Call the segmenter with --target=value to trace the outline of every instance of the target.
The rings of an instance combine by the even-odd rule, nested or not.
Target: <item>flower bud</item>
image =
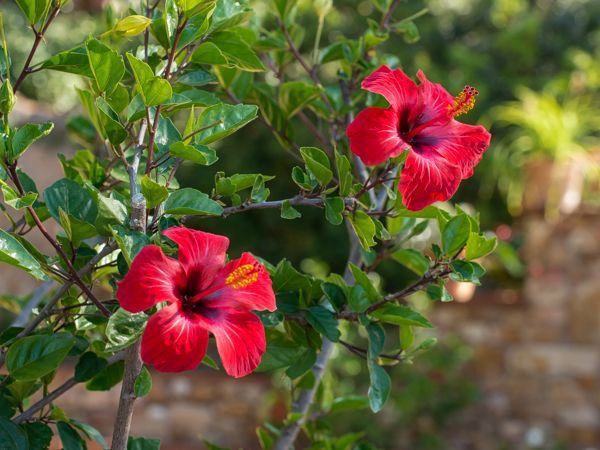
[[[10,82],[7,78],[0,87],[0,112],[5,115],[9,114],[14,106],[15,102],[15,98],[13,90]]]
[[[144,32],[151,22],[151,19],[147,17],[139,15],[132,15],[122,19],[117,23],[113,29],[103,34],[102,37],[107,35],[113,33],[126,37],[130,37],[138,35]]]
[[[315,10],[317,14],[318,17],[323,18],[328,14],[331,9],[333,5],[333,0],[316,0],[314,3]]]

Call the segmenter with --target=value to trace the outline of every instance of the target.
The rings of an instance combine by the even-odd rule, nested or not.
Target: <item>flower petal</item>
[[[271,280],[268,272],[265,267],[256,260],[251,254],[246,252],[239,258],[228,263],[219,273],[215,279],[215,284],[223,286],[205,299],[213,301],[236,308],[242,308],[256,310],[264,310],[273,311],[277,308]]]
[[[391,157],[397,156],[408,146],[400,137],[398,129],[399,123],[398,115],[393,108],[384,109],[380,108],[367,108],[358,114],[354,120],[347,128],[347,134],[349,139],[351,151],[355,154],[368,166],[374,166],[382,163]]]
[[[227,237],[213,234],[191,229],[181,226],[182,227],[172,227],[162,232],[162,234],[177,243],[179,249],[178,254],[178,258],[185,269],[189,278],[194,281],[195,289],[204,289],[207,285],[211,283],[216,273],[223,267],[226,253],[230,241]]]
[[[465,179],[473,175],[473,169],[480,161],[484,153],[490,145],[491,135],[483,126],[478,126],[466,124],[453,120],[447,126],[427,128],[424,132],[430,141],[435,142],[431,144],[439,155],[445,158],[452,163],[462,168],[462,178]]]
[[[406,111],[413,109],[417,104],[419,97],[418,89],[415,83],[400,69],[393,70],[386,65],[383,65],[363,80],[361,85],[363,89],[379,94],[385,97],[392,107],[397,110],[400,116]]]
[[[453,105],[454,99],[441,84],[433,83],[428,80],[423,72],[419,70],[416,76],[422,81],[418,87],[422,103],[422,107],[416,125],[431,121],[431,125],[448,123],[452,117],[449,114],[449,108]]]
[[[186,279],[184,269],[178,261],[165,255],[159,246],[149,245],[144,247],[136,257],[126,275],[118,284],[116,295],[121,307],[132,313],[141,312],[163,301],[173,302],[178,300],[178,293],[185,289]]]
[[[190,313],[186,314],[180,310],[181,306],[179,303],[174,303],[162,309],[151,317],[148,322],[142,338],[141,347],[141,358],[147,364],[153,365],[157,370],[164,372],[178,372],[195,369],[205,356],[208,344],[208,331],[202,326],[203,322],[194,320],[194,315]]]
[[[404,205],[411,211],[418,211],[435,202],[448,200],[457,190],[462,177],[462,169],[434,152],[419,154],[412,150],[408,156],[400,178],[398,189],[402,193]]]
[[[224,368],[229,375],[237,378],[247,375],[257,367],[266,348],[266,339],[263,325],[260,319],[251,312],[228,308],[205,308],[205,325],[215,337],[218,351]]]

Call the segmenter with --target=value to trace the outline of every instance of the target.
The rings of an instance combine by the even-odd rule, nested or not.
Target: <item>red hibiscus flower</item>
[[[374,166],[399,155],[405,150],[409,151],[399,184],[405,206],[414,211],[422,209],[434,202],[447,200],[456,192],[461,180],[471,176],[484,151],[488,148],[491,136],[485,128],[461,123],[453,118],[470,110],[475,102],[476,90],[468,85],[457,97],[452,97],[441,85],[430,82],[420,70],[417,75],[421,82],[418,86],[400,69],[393,70],[384,64],[362,82],[362,88],[384,96],[391,106],[386,109],[371,107],[361,111],[347,129],[351,149],[367,166]]]
[[[240,258],[225,264],[225,256],[229,241],[226,237],[180,227],[172,227],[162,233],[178,245],[178,259],[167,257],[158,245],[149,245],[143,248],[134,260],[129,271],[119,284],[116,296],[122,308],[133,313],[138,313],[166,300],[168,304],[149,319],[141,341],[141,356],[144,362],[163,372],[178,372],[196,368],[205,356],[210,332],[214,335],[223,366],[228,374],[235,377],[247,375],[257,367],[266,348],[264,328],[261,321],[251,310],[276,310],[276,305],[271,280],[265,268],[250,253],[244,253]]]

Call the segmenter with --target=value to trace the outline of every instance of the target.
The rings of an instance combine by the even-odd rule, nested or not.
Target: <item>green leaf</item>
[[[159,184],[152,180],[152,178],[145,174],[140,181],[140,189],[145,198],[147,202],[147,208],[155,208],[160,204],[167,199],[169,193],[166,187]]]
[[[109,390],[116,385],[122,380],[124,371],[124,361],[119,361],[108,366],[101,371],[89,381],[87,382],[86,387],[88,390],[95,391],[104,391]]]
[[[366,328],[368,335],[369,344],[368,349],[368,357],[371,359],[376,359],[382,352],[384,348],[385,340],[385,329],[379,324],[373,323],[369,323]]]
[[[89,60],[86,48],[82,45],[77,47],[61,52],[53,56],[44,62],[41,67],[44,69],[48,69],[85,76],[90,78],[94,78],[93,72],[89,65]]]
[[[274,444],[274,440],[267,430],[260,426],[256,428],[256,432],[258,440],[262,450],[270,450]]]
[[[298,358],[296,362],[289,367],[286,371],[286,375],[292,379],[298,378],[311,369],[316,361],[317,356],[315,350],[311,348],[307,348],[303,354]]]
[[[327,221],[334,225],[340,225],[343,221],[343,214],[345,207],[344,199],[340,197],[329,197],[325,199],[325,212]]]
[[[453,256],[463,248],[469,236],[470,230],[470,223],[467,215],[463,214],[459,214],[448,221],[442,231],[442,247],[445,255]]]
[[[72,426],[67,423],[63,421],[58,421],[56,425],[63,446],[63,450],[86,450],[87,448],[85,442],[78,433]]]
[[[367,294],[364,288],[361,285],[357,284],[351,287],[350,294],[348,298],[348,303],[352,311],[355,312],[360,313],[370,306],[371,303]]]
[[[28,21],[30,25],[36,24],[41,18],[45,17],[52,2],[51,0],[15,0],[17,4],[23,12]]]
[[[482,236],[475,232],[471,232],[467,241],[466,248],[466,259],[471,260],[475,259],[480,258],[489,254],[494,251],[497,245],[497,237],[487,238]]]
[[[208,166],[214,164],[218,159],[214,150],[202,144],[186,144],[180,141],[173,144],[168,148],[172,156],[201,165]]]
[[[369,407],[369,401],[368,397],[364,396],[354,395],[349,395],[347,396],[339,397],[333,400],[329,413],[336,413],[344,411],[352,411],[356,410],[365,409]]]
[[[52,429],[44,423],[40,422],[27,422],[20,425],[27,435],[30,450],[46,450],[49,448],[53,434]],[[0,449],[2,445],[0,441]]]
[[[337,169],[339,181],[339,196],[345,197],[349,195],[351,191],[353,179],[351,171],[351,167],[350,162],[346,156],[341,154],[336,151],[335,154],[335,158]]]
[[[170,50],[172,46],[174,37],[178,22],[178,14],[177,7],[174,0],[165,0],[164,11],[160,9],[155,10],[154,18],[151,25],[150,24],[152,33],[164,48]]]
[[[251,16],[252,10],[247,7],[247,1],[237,1],[219,0],[214,11],[212,18],[212,22],[209,29],[210,32],[215,32],[236,26],[244,21]]]
[[[149,65],[127,52],[127,58],[130,64],[145,105],[148,106],[156,106],[169,100],[172,95],[172,89],[170,83],[166,80],[155,75]]]
[[[313,279],[311,276],[298,272],[287,259],[282,259],[277,265],[271,275],[271,277],[273,284],[273,288],[276,293],[291,291],[295,291],[303,289],[312,289]]]
[[[108,450],[109,447],[105,439],[99,431],[90,425],[78,421],[71,418],[70,424],[79,430],[84,434],[86,438],[92,440],[96,442],[101,446],[103,450]]]
[[[128,218],[128,214],[126,205],[118,199],[118,195],[113,192],[111,193],[111,197],[107,197],[98,191],[99,192],[92,192],[96,194],[95,198],[98,205],[98,214],[95,224],[97,229],[100,234],[108,236],[112,234],[111,226],[120,225],[125,225]]]
[[[6,359],[6,364],[8,372],[17,380],[28,381],[37,380],[56,369],[67,355],[75,343],[73,336],[66,333],[61,333],[54,335],[40,335],[25,337],[18,340],[9,348]]]
[[[264,372],[287,367],[295,364],[306,349],[288,338],[282,333],[276,330],[267,330],[267,346],[266,351],[263,355],[260,364],[256,370],[258,372]]]
[[[354,214],[349,216],[352,227],[357,236],[362,247],[366,250],[375,245],[376,243],[374,239],[376,232],[376,225],[370,216],[359,208]]]
[[[4,230],[0,230],[0,262],[3,262],[24,270],[31,274],[35,279],[44,280],[47,278],[42,269],[39,262],[28,252],[21,242]]]
[[[23,209],[33,205],[37,201],[38,194],[34,192],[30,192],[22,196],[17,193],[14,189],[7,185],[2,185],[1,188],[4,198],[4,202],[12,207],[17,210]]]
[[[149,438],[135,437],[129,436],[127,444],[127,450],[160,450],[160,440],[155,438]]]
[[[260,203],[266,201],[270,194],[270,189],[266,188],[264,179],[262,175],[256,176],[256,178],[250,194],[250,198],[252,202]]]
[[[207,128],[195,135],[195,143],[206,145],[230,135],[256,118],[258,109],[255,105],[231,105],[221,103],[207,108],[199,115],[196,121],[195,129]]]
[[[320,93],[320,89],[313,85],[298,81],[282,83],[279,93],[279,104],[282,108],[287,118],[291,118],[309,104],[313,100],[319,97]]]
[[[150,373],[146,367],[144,366],[139,374],[136,379],[134,385],[134,392],[137,398],[143,397],[149,393],[152,387],[152,379]]]
[[[294,219],[302,217],[301,213],[292,206],[289,200],[285,200],[282,204],[281,211],[281,218],[286,219]]]
[[[227,65],[229,62],[225,54],[221,51],[217,45],[211,42],[204,42],[195,50],[192,56],[192,61],[199,64],[216,65]]]
[[[338,322],[333,313],[327,309],[321,306],[313,306],[303,312],[306,319],[316,331],[323,335],[332,342],[336,342],[340,339],[341,334],[337,327],[338,326]]]
[[[205,355],[201,363],[215,370],[219,370],[219,366],[218,365],[215,361],[214,359],[207,355]]]
[[[91,224],[95,223],[97,215],[97,207],[92,197],[88,191],[75,182],[68,179],[64,178],[49,186],[44,192],[44,198],[50,214],[57,222],[60,222],[60,209],[77,219]]]
[[[36,141],[43,137],[47,136],[54,128],[54,124],[50,122],[48,122],[41,124],[27,124],[18,129],[12,137],[11,142],[12,154],[11,161],[15,161]]]
[[[389,397],[391,386],[391,381],[389,376],[383,368],[377,365],[371,360],[369,360],[368,365],[370,380],[370,386],[368,390],[369,405],[372,411],[376,413],[381,410]]]
[[[272,176],[269,176],[261,174],[235,174],[229,177],[217,177],[216,188],[217,194],[226,196],[230,196],[238,192],[248,188],[253,187],[258,177],[262,177],[264,182],[270,181],[276,177]]]
[[[400,249],[395,251],[391,254],[391,258],[396,261],[403,265],[415,273],[420,276],[424,275],[428,271],[430,262],[429,259],[420,252],[416,250],[412,249]]]
[[[133,260],[142,249],[146,245],[150,244],[150,239],[146,234],[126,228],[122,226],[112,226],[112,233],[128,265],[130,265]]]
[[[0,417],[0,449],[13,450],[28,450],[30,448],[27,436],[25,432],[11,421],[9,419]]]
[[[427,294],[431,300],[439,300],[443,302],[449,302],[453,300],[452,295],[448,291],[442,281],[437,284],[433,284],[428,286],[426,290]]]
[[[357,284],[359,284],[364,290],[367,296],[370,303],[373,303],[381,299],[381,294],[377,290],[371,281],[366,273],[362,271],[359,267],[354,264],[350,262],[349,265],[350,270]]]
[[[114,145],[119,145],[127,138],[128,134],[126,129],[121,123],[117,114],[103,97],[97,97],[95,103],[99,112],[98,118],[103,136],[109,140]]]
[[[321,289],[327,298],[334,309],[339,312],[342,311],[346,303],[346,295],[344,291],[341,287],[336,284],[327,282],[321,284]]]
[[[316,178],[321,186],[325,186],[330,182],[333,177],[333,173],[331,170],[329,159],[325,152],[315,147],[301,147],[300,150],[301,155],[306,165],[307,170]]]
[[[109,94],[115,89],[125,72],[125,67],[122,56],[96,39],[92,38],[86,42],[86,48],[90,67],[94,76],[99,91]]]
[[[108,321],[105,332],[109,342],[107,345],[107,351],[115,352],[123,349],[127,347],[140,337],[144,330],[148,317],[145,313],[132,314],[120,307],[116,312],[112,314]]]
[[[223,208],[216,202],[209,198],[207,194],[192,188],[183,188],[171,193],[165,203],[164,210],[165,214],[182,215],[213,215],[218,216],[223,213]]]
[[[485,274],[486,270],[480,265],[474,262],[470,262],[461,260],[454,260],[450,265],[454,273],[450,274],[450,278],[456,281],[466,282],[470,282],[479,285],[480,283],[480,278]]]
[[[85,352],[80,358],[75,368],[75,373],[74,377],[77,382],[83,382],[91,379],[108,365],[107,359],[100,357],[93,352]]]
[[[243,71],[252,72],[258,72],[266,70],[256,54],[246,42],[239,32],[233,31],[223,31],[213,35],[208,43],[212,44],[220,53],[225,60],[224,63],[213,62],[209,64],[225,65],[229,67],[233,67]],[[192,61],[202,63],[202,61],[197,61],[192,54]]]
[[[379,308],[375,311],[371,313],[372,317],[386,323],[401,325],[407,325],[419,327],[432,328],[432,324],[423,316],[409,307],[388,303]]]

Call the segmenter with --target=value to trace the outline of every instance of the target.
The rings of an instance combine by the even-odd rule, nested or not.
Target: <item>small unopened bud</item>
[[[151,22],[151,20],[147,17],[139,15],[132,15],[122,19],[115,25],[113,29],[103,34],[102,37],[104,37],[110,34],[117,34],[126,37],[130,37],[138,35],[144,32]]]
[[[314,5],[316,13],[319,18],[324,18],[330,11],[333,5],[333,0],[316,0],[315,2],[314,0]]]
[[[15,102],[15,98],[11,83],[6,78],[0,87],[0,112],[5,115],[9,114],[14,106]]]

